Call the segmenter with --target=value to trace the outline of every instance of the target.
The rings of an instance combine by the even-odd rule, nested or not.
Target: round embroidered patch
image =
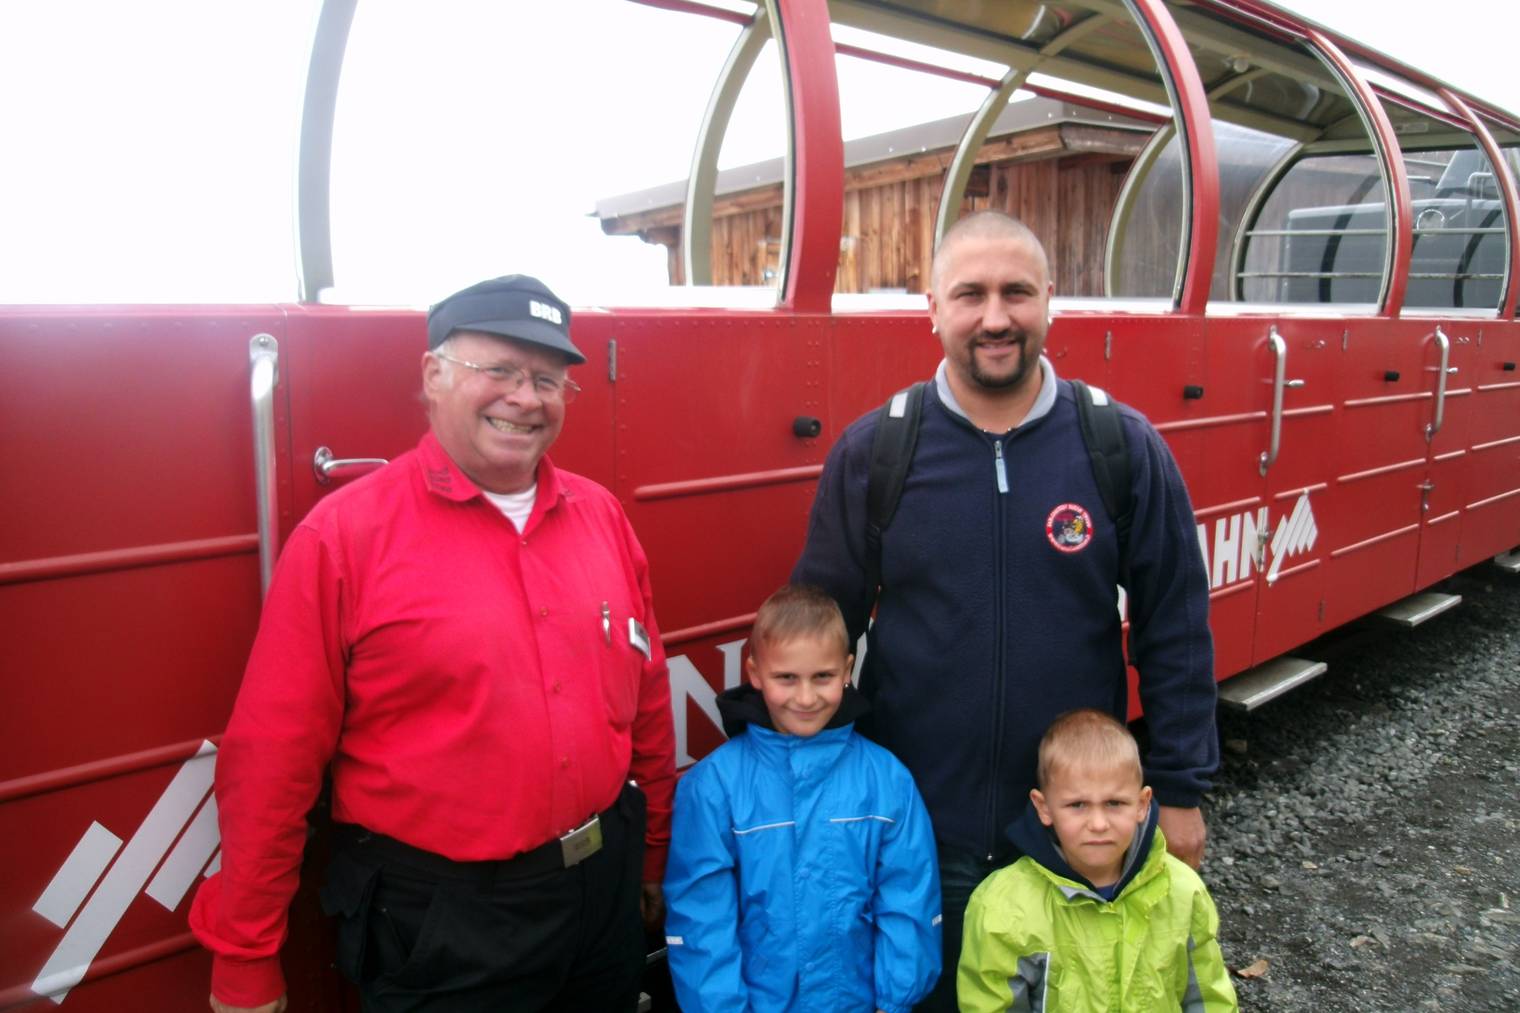
[[[1052,510],[1047,519],[1046,526],[1047,537],[1053,547],[1062,552],[1073,553],[1080,551],[1090,543],[1092,535],[1092,522],[1088,511],[1079,505],[1065,502]]]

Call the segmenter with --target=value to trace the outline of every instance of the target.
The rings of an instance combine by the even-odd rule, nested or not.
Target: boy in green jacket
[[[1218,916],[1206,888],[1193,870],[1167,853],[1134,739],[1122,724],[1097,709],[1062,714],[1045,733],[1038,750],[1037,789],[1030,791],[1031,805],[1008,831],[1024,857],[987,878],[972,895],[966,913],[957,988],[961,1013],[997,1010],[1069,1013],[1084,1011],[1235,1011],[1239,1008],[1217,940]]]

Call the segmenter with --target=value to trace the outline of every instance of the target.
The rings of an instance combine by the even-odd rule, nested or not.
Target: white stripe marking
[[[780,822],[762,825],[745,829],[733,828],[733,832],[737,835],[742,835],[764,830],[774,829],[791,826],[795,826],[795,821]]]
[[[121,846],[121,839],[97,822],[93,821],[34,905],[33,910],[59,928],[65,927]]]
[[[878,821],[890,824],[895,823],[894,819],[884,816],[872,814],[862,815],[862,816],[842,818],[831,818],[830,823],[845,823],[872,820]]]
[[[213,794],[207,801],[148,885],[145,894],[171,912],[175,910],[213,852],[218,851],[219,835],[216,800]]]
[[[48,960],[31,987],[36,994],[48,996],[54,1003],[62,1003],[71,988],[78,984],[163,855],[210,790],[214,774],[214,745],[205,741],[195,757],[184,762]]]
[[[667,945],[678,946],[684,945],[684,938],[681,936],[675,936],[667,935],[665,938]]]

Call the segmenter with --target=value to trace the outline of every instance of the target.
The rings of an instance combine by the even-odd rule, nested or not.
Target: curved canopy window
[[[1209,99],[1220,169],[1220,238],[1211,285],[1211,299],[1272,303],[1377,303],[1383,285],[1391,220],[1371,131],[1338,74],[1305,44],[1193,8],[1175,10]]]
[[[613,0],[550,4],[359,4],[350,32],[335,114],[331,198],[334,290],[322,298],[343,302],[422,303],[479,278],[520,271],[537,274],[573,303],[669,302],[671,286],[684,282],[680,258],[686,186],[706,109],[743,27],[733,21]],[[785,105],[774,43],[752,54],[752,73],[738,78],[718,156],[713,220],[727,230],[746,202],[776,191],[775,212],[734,226],[714,248],[734,260],[713,280],[732,285],[774,287],[782,234],[780,155],[787,149]],[[755,4],[726,5],[739,19],[754,16]]]
[[[1507,231],[1501,189],[1495,170],[1474,137],[1454,118],[1429,114],[1386,96],[1383,104],[1393,124],[1409,179],[1413,206],[1413,248],[1405,305],[1411,308],[1497,308],[1508,263]]]
[[[879,149],[865,152],[864,141],[846,145],[846,186],[839,291],[921,292],[927,288],[930,256],[940,234],[964,214],[991,207],[1023,218],[1046,243],[1058,292],[1064,295],[1101,295],[1104,289],[1104,239],[1125,171],[1169,112],[1167,90],[1144,37],[1122,6],[1105,3],[1044,3],[1032,0],[950,5],[937,0],[897,0],[891,3],[837,3],[829,9],[841,55],[863,35],[880,51],[896,53],[903,44],[933,48],[925,55],[901,54],[943,68],[965,83],[960,106],[870,139]],[[842,78],[842,105],[847,131],[853,116],[852,97]],[[887,103],[885,94],[864,95],[866,102]],[[1167,227],[1180,232],[1186,223],[1173,220]],[[857,154],[880,161],[857,161]]]

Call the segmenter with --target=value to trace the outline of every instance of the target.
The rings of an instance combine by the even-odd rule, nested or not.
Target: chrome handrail
[[[278,378],[278,343],[271,334],[261,333],[251,337],[249,347],[250,369],[250,397],[252,420],[254,470],[260,565],[261,597],[268,591],[278,550],[278,499],[275,443],[274,396]]]
[[[1429,443],[1444,424],[1444,404],[1446,399],[1448,374],[1457,371],[1449,368],[1450,354],[1450,340],[1438,325],[1433,335],[1440,350],[1440,364],[1437,370],[1438,375],[1434,415],[1433,421],[1425,426],[1425,437]]]
[[[1259,471],[1263,477],[1277,459],[1280,451],[1284,390],[1288,388],[1301,388],[1306,385],[1303,379],[1285,380],[1286,356],[1286,343],[1273,325],[1269,331],[1268,341],[1274,353],[1273,393],[1269,449],[1259,456]]]

